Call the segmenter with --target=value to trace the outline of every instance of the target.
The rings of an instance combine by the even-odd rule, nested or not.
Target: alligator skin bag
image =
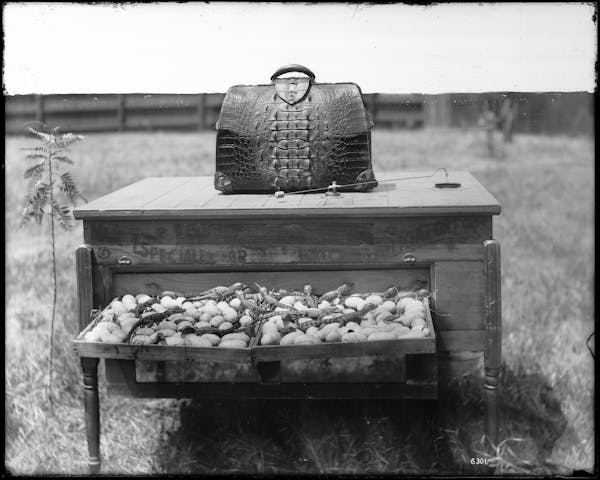
[[[217,126],[215,188],[225,193],[273,192],[280,190],[285,192],[327,188],[334,180],[337,185],[348,185],[338,190],[365,191],[377,186],[371,165],[371,121],[364,104],[359,87],[352,83],[316,83],[314,74],[307,68],[300,65],[290,65],[281,68],[272,75],[272,84],[251,86],[234,86],[229,89],[223,102]],[[279,77],[288,72],[302,72],[308,77]]]

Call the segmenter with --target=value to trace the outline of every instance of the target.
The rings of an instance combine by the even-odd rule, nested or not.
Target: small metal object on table
[[[107,393],[141,397],[263,398],[438,398],[438,387],[451,380],[438,375],[438,363],[451,353],[484,352],[487,413],[486,432],[494,443],[498,438],[498,396],[501,348],[500,246],[493,236],[493,217],[501,212],[497,200],[468,172],[451,172],[445,183],[460,184],[455,188],[437,188],[440,179],[422,172],[402,172],[403,176],[417,178],[396,184],[380,175],[381,184],[372,191],[284,195],[224,195],[212,189],[213,177],[178,177],[148,178],[75,209],[75,218],[83,220],[84,244],[76,250],[80,332],[88,327],[91,310],[102,308],[115,297],[127,293],[156,293],[162,290],[191,292],[239,281],[293,289],[310,282],[317,292],[353,280],[357,292],[398,285],[424,284],[429,288],[434,337],[405,342],[392,366],[369,381],[341,375],[334,381],[318,372],[312,352],[338,352],[343,356],[361,355],[359,343],[349,347],[305,346],[296,350],[251,348],[238,351],[123,345],[89,344],[78,339],[72,343],[83,368],[85,414],[91,472],[100,469],[99,410],[97,369],[100,357],[105,359]],[[212,371],[198,369],[192,376],[183,365],[193,360],[201,364],[216,362]],[[373,355],[372,346],[363,350]]]

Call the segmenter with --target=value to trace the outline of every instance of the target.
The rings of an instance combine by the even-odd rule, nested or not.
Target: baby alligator
[[[305,331],[312,326],[319,326],[332,323],[338,323],[342,326],[349,322],[357,322],[361,321],[366,313],[378,307],[376,304],[367,303],[361,312],[353,312],[328,318],[324,318],[328,315],[323,315],[314,320],[304,322],[300,325],[298,325],[298,329]]]
[[[162,312],[157,312],[147,313],[143,315],[139,318],[139,314],[136,315],[139,319],[135,322],[130,329],[129,332],[125,338],[124,342],[129,343],[131,338],[134,334],[135,330],[141,326],[149,326],[153,324],[161,321],[165,319],[171,315],[175,313],[182,313],[186,311],[182,308],[178,307],[169,307],[166,311]]]

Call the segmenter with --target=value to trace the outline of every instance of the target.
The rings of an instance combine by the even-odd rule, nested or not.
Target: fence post
[[[126,121],[125,113],[126,115],[125,108],[125,95],[121,94],[117,94],[117,112],[118,126],[118,130],[121,132],[125,130],[125,119]]]
[[[206,128],[205,123],[205,94],[201,93],[198,96],[197,105],[198,127],[199,130],[203,130]]]
[[[36,117],[36,121],[41,122],[39,123],[44,123],[44,107],[43,96],[39,94],[35,95]]]
[[[369,105],[369,109],[372,119],[374,126],[377,125],[377,99],[378,95],[377,93],[373,93],[370,97]]]

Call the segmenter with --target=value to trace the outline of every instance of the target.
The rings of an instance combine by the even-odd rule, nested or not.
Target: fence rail
[[[204,94],[148,94],[18,95],[5,97],[5,132],[9,134],[20,134],[24,132],[24,123],[37,120],[52,126],[59,125],[65,130],[76,132],[155,130],[198,130],[213,129],[217,121],[224,94],[220,93]],[[518,107],[518,113],[515,123],[515,131],[537,133],[593,133],[593,94],[576,92],[539,94],[523,93],[447,94],[436,95],[364,94],[364,101],[373,118],[375,128],[421,128],[425,126],[444,127],[471,127],[476,125],[484,102],[497,112],[503,99],[508,95]]]

